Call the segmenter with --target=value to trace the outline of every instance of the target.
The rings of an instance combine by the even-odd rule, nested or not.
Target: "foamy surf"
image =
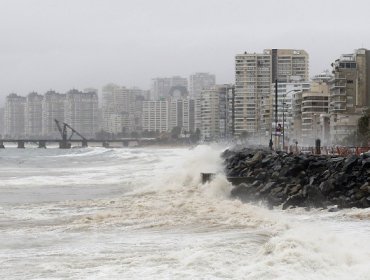
[[[262,206],[243,203],[230,197],[231,188],[222,171],[222,161],[219,156],[224,147],[210,146],[200,146],[193,149],[151,149],[147,148],[117,149],[88,148],[71,151],[26,149],[22,151],[8,149],[0,159],[1,163],[9,163],[1,173],[0,190],[0,278],[6,279],[228,279],[368,279],[369,241],[370,222],[368,210],[350,209],[333,213],[321,210],[292,209],[288,211],[269,210]],[[201,184],[200,172],[216,172],[216,176],[211,182]]]

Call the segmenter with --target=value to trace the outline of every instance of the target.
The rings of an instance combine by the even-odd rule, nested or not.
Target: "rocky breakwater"
[[[291,207],[327,207],[335,204],[339,208],[357,207],[362,208],[370,207],[370,153],[365,153],[360,156],[353,155],[348,157],[313,155],[299,154],[301,155],[288,154],[284,152],[274,152],[267,150],[260,150],[244,148],[237,150],[225,150],[222,155],[224,159],[227,178],[233,183],[232,196],[237,197],[244,201],[264,201],[270,206],[280,206],[284,209]]]

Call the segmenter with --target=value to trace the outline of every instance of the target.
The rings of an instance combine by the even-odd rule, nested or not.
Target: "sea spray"
[[[0,205],[0,261],[2,266],[0,278],[5,279],[95,279],[220,279],[366,279],[368,272],[370,222],[367,209],[346,210],[333,213],[326,211],[315,210],[308,212],[302,209],[270,210],[257,204],[242,203],[239,199],[230,197],[230,185],[225,179],[219,157],[221,148],[201,146],[193,149],[156,149],[144,148],[104,150],[91,148],[72,151],[79,156],[59,156],[70,152],[50,149],[40,151],[28,149],[21,151],[8,149],[0,160],[9,169],[1,173],[1,199],[7,202]],[[205,184],[200,183],[200,172],[215,172],[216,176],[213,181]],[[18,185],[6,184],[14,175]],[[34,180],[29,180],[31,172]]]

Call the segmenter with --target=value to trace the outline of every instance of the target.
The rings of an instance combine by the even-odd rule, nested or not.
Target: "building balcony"
[[[335,106],[331,108],[331,112],[342,112],[347,110],[346,106],[338,107]]]
[[[341,82],[339,83],[335,83],[330,86],[330,91],[333,90],[337,89],[338,88],[344,88],[346,87],[346,83],[345,82]]]
[[[331,92],[330,95],[331,99],[338,97],[345,97],[347,96],[346,92]]]

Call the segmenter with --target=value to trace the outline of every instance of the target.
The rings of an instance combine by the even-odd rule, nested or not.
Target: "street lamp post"
[[[275,83],[275,147],[277,147],[277,136],[278,120],[278,81],[276,78]],[[281,135],[283,136],[283,149],[284,151],[285,143],[285,104],[285,96],[292,92],[298,92],[302,90],[296,89],[292,89],[285,93],[284,97],[283,98],[283,122],[282,131]],[[272,141],[272,135],[273,133],[271,128],[271,137],[270,141]],[[280,143],[280,138],[279,141]]]
[[[345,126],[343,125],[342,124],[342,120],[347,120],[347,126],[348,124],[349,116],[347,115],[338,116],[338,115],[337,113],[334,119],[335,125],[334,123],[335,137],[336,143],[337,145],[339,140],[338,133],[338,125],[337,123],[338,121],[340,126]]]
[[[285,103],[286,105],[285,100],[285,96],[282,104],[283,106],[283,121],[282,119],[283,123],[282,129],[283,143],[283,150],[285,150]]]

